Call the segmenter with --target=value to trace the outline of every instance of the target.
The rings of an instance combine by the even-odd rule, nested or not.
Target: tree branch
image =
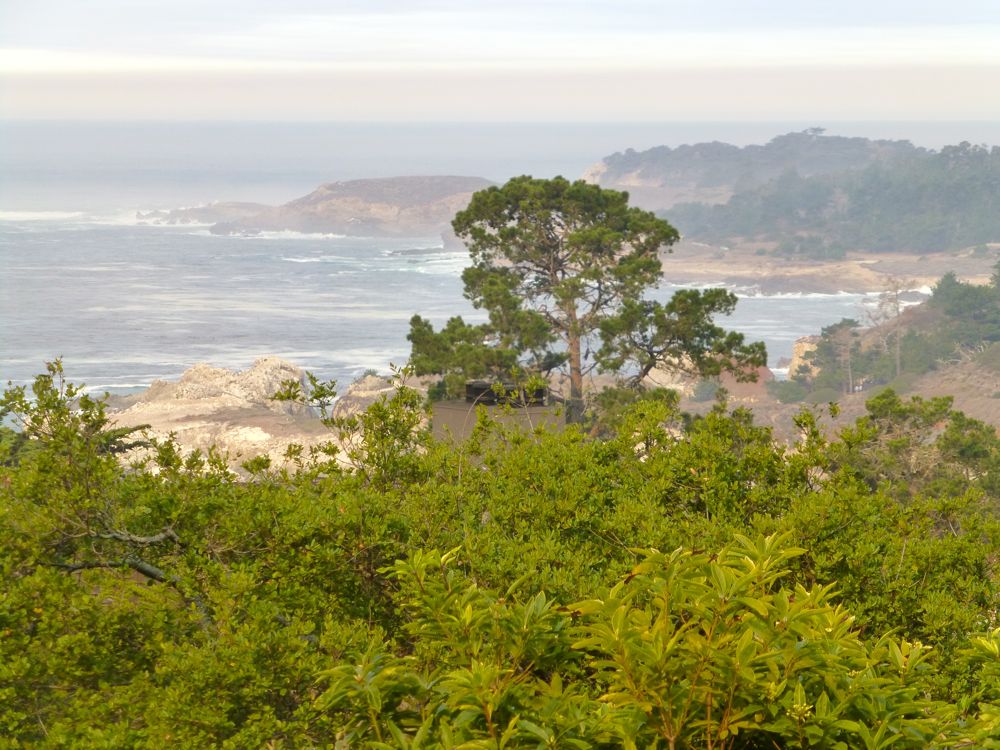
[[[187,604],[193,604],[198,611],[203,625],[208,628],[214,622],[204,601],[198,594],[188,596],[181,588],[181,582],[178,577],[170,575],[160,568],[134,556],[130,556],[122,559],[110,561],[100,560],[81,561],[73,563],[49,563],[50,566],[71,573],[93,569],[114,569],[129,568],[149,579],[169,586],[175,590]]]
[[[150,545],[162,543],[168,540],[182,546],[181,540],[173,530],[168,527],[159,533],[154,535],[146,536],[135,535],[126,531],[113,530],[102,533],[94,533],[93,536],[102,539],[110,539],[140,545]]]

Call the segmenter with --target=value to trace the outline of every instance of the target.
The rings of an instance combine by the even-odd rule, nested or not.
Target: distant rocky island
[[[462,176],[408,176],[325,183],[308,195],[278,206],[249,203],[221,202],[199,207],[140,213],[136,216],[142,222],[171,225],[210,224],[210,231],[217,234],[252,235],[267,231],[289,231],[357,236],[435,236],[449,233],[451,220],[455,213],[466,206],[473,193],[495,184],[485,178]]]

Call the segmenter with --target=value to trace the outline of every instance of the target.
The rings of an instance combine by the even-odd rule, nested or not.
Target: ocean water
[[[212,237],[205,227],[138,226],[135,211],[196,205],[215,200],[247,200],[276,204],[303,195],[324,181],[411,174],[467,174],[501,181],[516,174],[577,176],[605,155],[620,150],[718,139],[740,144],[765,142],[777,134],[825,123],[496,124],[98,123],[0,121],[0,382],[27,383],[52,358],[62,356],[69,378],[98,391],[123,392],[178,375],[195,362],[245,369],[259,356],[276,354],[343,384],[370,368],[381,371],[406,360],[408,320],[416,312],[440,325],[451,315],[477,316],[462,295],[460,272],[468,261],[464,253],[445,250],[437,237],[386,240],[277,233],[254,238]],[[738,289],[741,299],[734,316],[721,322],[767,344],[772,366],[791,353],[792,342],[844,317],[860,317],[863,295],[761,295]],[[908,139],[931,148],[960,140],[1000,143],[998,123],[828,123],[830,133]],[[655,296],[666,299],[675,288],[666,284]]]
[[[390,363],[403,364],[410,352],[406,336],[411,315],[418,313],[439,325],[452,315],[482,318],[463,297],[460,272],[469,263],[467,254],[444,249],[440,238],[382,239],[273,233],[254,238],[213,236],[203,227],[140,226],[118,219],[65,212],[7,212],[0,214],[0,380],[23,384],[43,369],[44,361],[61,356],[70,379],[98,392],[124,393],[159,379],[174,379],[197,361],[240,370],[264,355],[278,355],[323,376],[346,384],[370,368],[386,373]],[[857,317],[863,295],[756,295],[750,290],[736,290],[742,296],[736,312],[725,324],[767,343],[772,364],[790,354],[793,341],[843,317]],[[665,299],[677,288],[665,284],[654,296]]]

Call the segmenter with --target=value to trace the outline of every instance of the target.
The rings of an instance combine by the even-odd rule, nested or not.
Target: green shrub
[[[902,399],[889,390],[869,400],[867,416],[827,441],[810,411],[796,418],[803,439],[789,450],[743,408],[729,412],[720,404],[699,418],[679,414],[673,393],[607,394],[615,415],[598,440],[576,428],[524,430],[483,418],[462,446],[436,442],[426,434],[421,398],[402,385],[356,418],[327,420],[343,442],[344,465],[333,461],[334,450],[298,458],[286,469],[248,456],[249,479],[236,477],[217,453],[184,455],[172,441],[154,444],[149,458],[126,464],[107,447],[118,439],[98,401],[78,399],[56,366],[31,389],[13,388],[0,401],[0,411],[24,426],[25,449],[0,470],[0,747],[596,747],[623,748],[990,747],[1000,732],[998,636],[991,634],[999,604],[996,551],[1000,546],[1000,440],[992,427],[955,412],[949,399]],[[313,381],[309,395],[324,403],[332,397],[332,385]],[[282,395],[303,399],[298,383]]]
[[[904,372],[894,378],[888,383],[887,387],[898,393],[906,393],[912,390],[919,379],[920,375],[916,373]]]

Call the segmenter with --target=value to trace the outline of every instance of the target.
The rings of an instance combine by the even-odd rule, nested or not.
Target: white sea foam
[[[151,223],[139,219],[135,210],[130,209],[108,214],[103,214],[89,215],[81,219],[83,223],[102,226],[139,226]]]
[[[827,292],[765,292],[757,285],[736,285],[719,281],[717,282],[698,282],[670,283],[661,288],[672,289],[682,289],[705,290],[717,288],[721,288],[731,292],[740,298],[746,298],[778,300],[819,299],[841,299],[864,298],[878,293],[851,292],[847,291]]]
[[[263,231],[254,233],[227,235],[243,239],[288,240],[329,240],[352,239],[364,240],[369,238],[353,237],[348,235],[332,233],[314,233],[300,232],[289,230],[282,230],[278,231]]]
[[[106,391],[123,390],[135,390],[149,388],[153,381],[147,382],[104,383],[93,385],[86,385],[83,389],[87,394],[102,393]]]
[[[5,221],[17,223],[39,222],[68,223],[73,224],[72,229],[81,226],[152,226],[171,229],[174,225],[148,220],[143,220],[138,218],[136,209],[128,208],[119,210],[109,213],[89,213],[82,211],[18,211],[0,210],[0,221]],[[183,225],[186,226],[212,226],[207,224],[204,225]]]
[[[729,285],[720,281],[718,282],[690,282],[670,283],[666,286],[677,289],[683,289],[704,290],[716,288],[729,288]]]
[[[767,293],[763,292],[757,288],[748,288],[744,290],[736,290],[737,296],[743,298],[754,298],[778,300],[823,299],[863,299],[872,295],[871,293],[840,291],[831,293],[809,292],[789,292]]]

